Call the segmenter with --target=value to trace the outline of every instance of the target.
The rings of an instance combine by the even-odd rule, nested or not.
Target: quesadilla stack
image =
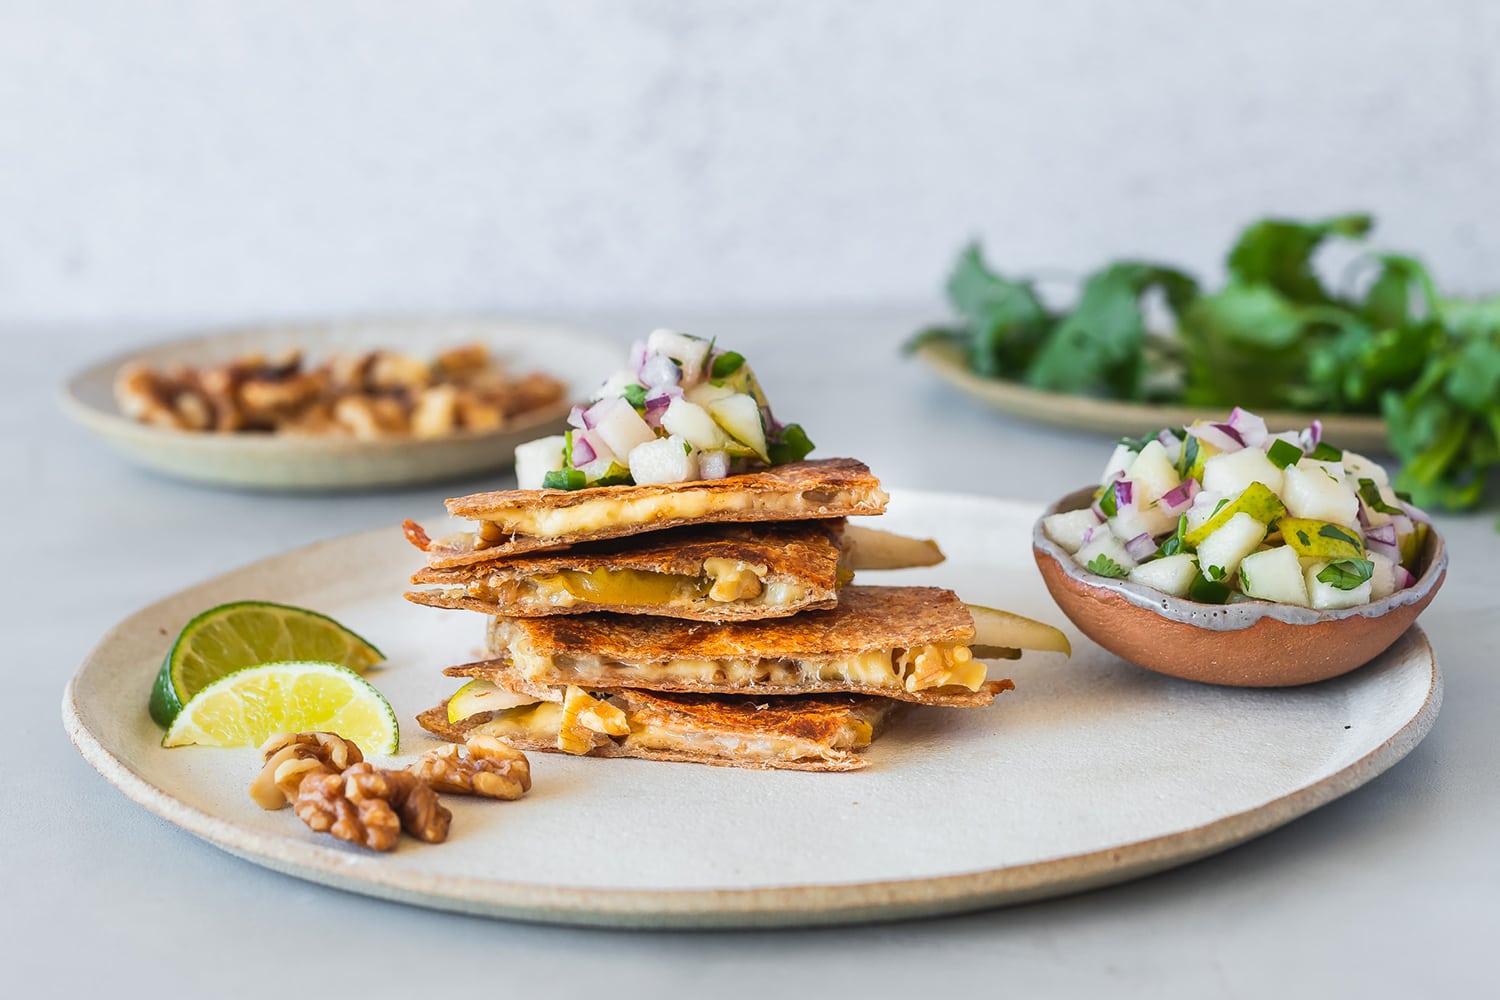
[[[985,659],[1019,656],[1019,648],[1066,649],[1066,638],[1046,625],[967,606],[950,591],[932,587],[883,587],[849,583],[856,571],[936,564],[943,559],[935,544],[850,525],[846,518],[881,514],[889,498],[864,464],[852,459],[767,461],[776,444],[791,440],[812,447],[798,427],[776,424],[742,358],[736,365],[763,437],[737,432],[737,419],[721,419],[722,437],[714,438],[683,405],[736,418],[742,406],[700,393],[702,408],[678,394],[661,407],[663,430],[629,449],[593,433],[607,417],[580,420],[579,435],[518,448],[518,488],[447,500],[449,514],[474,522],[468,530],[434,540],[418,524],[406,522],[406,534],[428,557],[407,597],[415,603],[486,614],[486,658],[444,671],[468,682],[448,700],[418,716],[424,728],[450,741],[485,732],[525,749],[763,768],[845,771],[866,765],[861,753],[903,704],[960,708],[985,706],[1012,683],[990,676]],[[589,409],[623,421],[612,400],[643,399],[642,408],[627,407],[650,430],[648,386],[626,382],[629,372],[611,378],[622,396],[604,396]],[[705,346],[691,394],[728,356]],[[667,341],[674,365],[706,343]],[[645,380],[660,356],[648,351],[633,376]]]

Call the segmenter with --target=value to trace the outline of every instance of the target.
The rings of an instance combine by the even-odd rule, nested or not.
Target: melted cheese
[[[715,515],[742,513],[753,509],[775,515],[764,520],[794,519],[812,514],[803,496],[783,494],[756,494],[739,491],[684,490],[640,497],[587,500],[572,506],[512,508],[489,512],[480,523],[480,536],[492,544],[517,535],[541,538],[559,538],[623,524],[642,525],[668,520],[693,520]],[[847,507],[854,503],[847,491],[820,491],[817,506]]]
[[[741,732],[726,729],[706,730],[694,728],[689,719],[679,724],[644,719],[627,708],[623,711],[629,732],[611,734],[619,745],[659,751],[698,753],[715,757],[789,761],[837,758],[850,751],[867,747],[873,737],[873,726],[862,719],[849,719],[827,745],[789,735]],[[567,729],[567,713],[563,705],[546,702],[537,705],[510,709],[475,727],[472,732],[562,745]],[[581,743],[568,752],[586,754],[595,744]],[[600,703],[614,707],[612,702]]]
[[[509,659],[529,681],[542,684],[575,684],[585,688],[592,686],[651,688],[660,683],[749,687],[758,685],[795,686],[816,680],[914,692],[948,686],[962,686],[977,692],[986,680],[986,664],[972,656],[966,645],[932,644],[914,650],[870,650],[846,656],[813,660],[729,658],[715,660],[684,658],[641,664],[624,664],[596,656],[549,656],[536,652],[522,634],[515,633],[509,645]]]
[[[498,576],[470,583],[461,590],[447,590],[448,595],[506,604],[540,603],[554,607],[570,607],[581,602],[604,605],[641,606],[673,606],[707,601],[774,607],[794,605],[805,598],[806,588],[794,582],[762,582],[766,567],[727,559],[707,559],[702,577],[637,570],[602,568],[590,571],[566,570],[517,579]]]

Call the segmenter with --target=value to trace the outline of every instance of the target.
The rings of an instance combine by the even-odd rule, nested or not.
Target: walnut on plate
[[[372,850],[389,851],[396,846],[402,830],[428,843],[446,840],[452,813],[439,803],[436,791],[411,772],[377,768],[363,761],[339,773],[312,774],[302,780],[294,804],[295,814],[314,831],[325,832],[345,841],[360,844]]]
[[[363,761],[363,756],[357,745],[333,733],[325,732],[281,733],[269,738],[261,747],[264,766],[249,788],[250,796],[264,809],[277,810],[296,799],[301,782],[310,774],[324,775],[341,772],[348,767]]]
[[[523,753],[495,737],[483,734],[474,734],[463,745],[451,743],[426,751],[408,770],[439,791],[509,800],[519,799],[531,786],[530,763]]]

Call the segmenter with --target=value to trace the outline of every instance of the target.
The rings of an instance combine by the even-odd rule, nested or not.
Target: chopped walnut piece
[[[276,810],[295,800],[302,780],[312,774],[323,775],[337,773],[364,760],[357,745],[333,733],[323,732],[277,734],[271,737],[260,747],[265,765],[250,786],[250,795],[263,809]]]
[[[380,769],[363,762],[354,764],[340,773],[312,774],[302,780],[293,809],[310,828],[374,850],[389,851],[396,846],[401,829],[429,843],[442,842],[447,836],[452,814],[440,804],[433,789],[411,772]]]
[[[625,714],[618,706],[594,698],[578,687],[570,685],[566,690],[563,706],[563,717],[559,729],[558,748],[570,754],[585,755],[595,747],[609,742],[610,737],[628,735],[630,731]]]
[[[448,744],[426,751],[408,770],[438,791],[510,800],[519,799],[531,786],[529,762],[523,753],[493,736],[478,734],[469,737],[465,744]]]

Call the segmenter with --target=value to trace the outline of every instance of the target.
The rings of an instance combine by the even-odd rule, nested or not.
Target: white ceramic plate
[[[623,352],[619,346],[570,328],[532,322],[473,319],[459,320],[365,321],[259,327],[209,334],[163,344],[103,361],[69,378],[62,393],[63,408],[72,417],[136,463],[179,478],[232,487],[289,490],[346,490],[428,482],[509,467],[516,444],[559,430],[571,402],[584,397],[597,383],[600,373],[616,367]],[[501,431],[460,433],[437,441],[400,438],[373,441],[276,435],[190,433],[146,426],[120,414],[111,389],[118,369],[132,359],[154,366],[216,363],[250,352],[273,353],[300,346],[312,362],[332,353],[388,347],[428,358],[442,348],[476,341],[484,342],[517,373],[536,370],[549,372],[569,382],[569,395],[557,405],[522,416]]]
[[[389,697],[402,721],[403,760],[434,744],[411,720],[458,686],[438,670],[478,654],[483,617],[410,605],[398,596],[419,555],[391,529],[331,541],[269,559],[184,591],[132,615],[104,638],[70,683],[63,702],[66,728],[86,759],[133,800],[202,838],[261,865],[353,891],[444,909],[555,922],[637,926],[786,925],[894,918],[1012,903],[1121,881],[1202,857],[1266,832],[1368,781],[1404,756],[1428,732],[1440,704],[1440,677],[1426,638],[1415,628],[1373,664],[1325,684],[1290,690],[1226,689],[1175,680],[1129,666],[1072,632],[1075,655],[1034,654],[1002,667],[1018,684],[987,710],[913,709],[869,749],[870,768],[850,773],[763,772],[682,764],[532,754],[536,787],[519,803],[475,802],[446,796],[454,812],[451,839],[436,847],[407,840],[391,855],[377,855],[312,834],[288,811],[264,813],[245,794],[259,761],[255,750],[163,749],[146,709],[149,686],[170,639],[195,613],[223,601],[258,598],[301,604],[332,614],[381,645],[391,660],[370,677]],[[937,537],[951,558],[934,569],[865,576],[952,586],[966,598],[1061,624],[1032,563],[1029,529],[1039,509],[1002,500],[897,492],[882,527]]]
[[[1198,419],[1223,420],[1228,410],[1091,398],[1037,389],[1020,383],[978,375],[969,368],[957,346],[933,340],[917,349],[916,356],[957,389],[1001,412],[1057,426],[1101,432],[1113,437],[1150,435],[1165,427],[1182,427]],[[1390,452],[1385,424],[1381,417],[1355,414],[1319,415],[1324,428],[1324,438],[1336,446],[1364,452]],[[1304,428],[1316,414],[1257,410],[1273,430]]]

